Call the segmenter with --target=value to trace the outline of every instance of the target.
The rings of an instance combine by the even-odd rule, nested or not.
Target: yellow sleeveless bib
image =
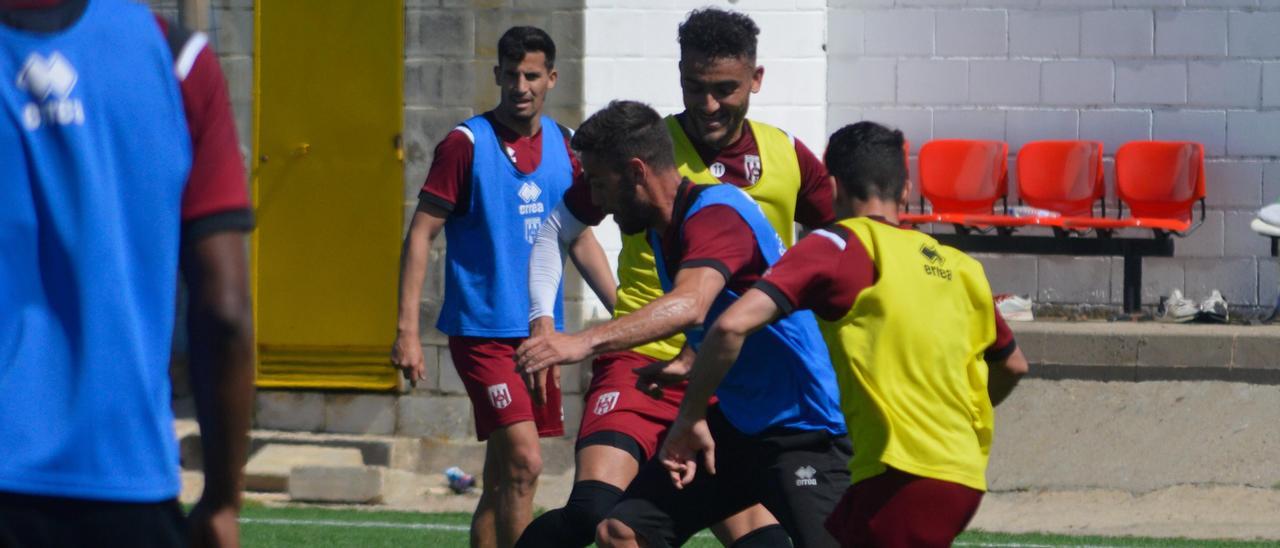
[[[797,196],[801,183],[799,165],[793,142],[786,133],[772,126],[748,120],[759,150],[762,168],[761,177],[755,185],[742,189],[757,202],[789,248],[795,241],[794,218]],[[614,317],[626,315],[663,295],[656,273],[653,251],[642,233],[622,236],[622,249],[619,256],[618,269],[619,283]],[[698,184],[716,184],[721,183],[709,172],[675,116],[667,116],[666,123],[673,140],[676,164],[681,175]],[[684,343],[684,336],[679,334],[667,339],[646,344],[632,350],[662,361],[674,358]]]
[[[989,286],[980,263],[922,233],[894,228],[872,219],[857,218],[840,221],[864,246],[878,271],[877,283],[861,292],[846,317],[834,322],[819,321],[837,374],[845,418],[855,450],[849,465],[853,483],[880,474],[888,466],[913,474],[986,490],[985,474],[994,426],[994,415],[987,391],[988,368],[982,354],[995,340],[994,310]]]

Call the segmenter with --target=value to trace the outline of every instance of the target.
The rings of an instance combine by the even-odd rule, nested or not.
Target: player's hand
[[[398,334],[391,350],[391,364],[400,369],[405,378],[411,385],[416,387],[416,381],[425,380],[425,367],[420,338],[416,335],[406,334]]]
[[[692,364],[683,360],[676,359],[668,362],[657,361],[632,370],[638,376],[636,388],[647,395],[655,399],[663,398],[663,388],[684,382],[688,380]]]
[[[555,365],[577,363],[591,356],[591,348],[581,337],[553,332],[542,336],[530,337],[517,349],[517,362],[520,370],[526,373],[537,372]]]
[[[522,372],[522,377],[535,405],[544,405],[547,401],[547,384],[549,377],[558,389],[559,385],[559,366],[553,366],[548,369],[545,369],[530,373],[526,372]]]
[[[668,471],[675,488],[680,489],[692,483],[697,471],[697,460],[700,452],[704,455],[707,472],[715,475],[714,442],[705,419],[690,421],[682,414],[671,427],[659,453],[660,461]]]
[[[235,548],[240,547],[238,525],[238,509],[232,505],[219,505],[209,504],[202,498],[195,506],[188,517],[188,544],[194,548],[212,547],[223,548]]]

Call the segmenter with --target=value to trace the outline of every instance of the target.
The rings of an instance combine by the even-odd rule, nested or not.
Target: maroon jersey
[[[662,251],[665,263],[679,269],[699,267],[713,268],[724,276],[727,288],[739,294],[750,288],[760,277],[767,265],[750,227],[732,207],[725,205],[709,205],[685,219],[684,214],[700,192],[709,187],[695,184],[685,180],[678,189],[672,222],[662,236]]]

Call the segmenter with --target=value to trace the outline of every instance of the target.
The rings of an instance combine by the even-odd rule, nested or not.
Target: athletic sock
[[[763,548],[788,547],[792,545],[790,538],[783,527],[777,523],[754,530],[735,541],[729,548]]]
[[[546,512],[530,523],[516,544],[516,548],[549,548],[584,547],[593,543],[597,526],[621,497],[624,491],[607,483],[593,480],[575,482],[565,507]]]

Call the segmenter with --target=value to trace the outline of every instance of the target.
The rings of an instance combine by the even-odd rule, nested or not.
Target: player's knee
[[[512,484],[519,486],[529,486],[535,483],[543,468],[543,460],[538,446],[535,444],[529,447],[517,447],[509,456],[506,463],[508,478]]]
[[[789,546],[791,542],[790,538],[785,529],[780,524],[772,524],[754,530],[739,538],[730,545],[730,548],[768,548],[782,546]]]
[[[596,530],[596,541],[599,546],[607,548],[618,546],[634,546],[636,541],[636,536],[634,531],[624,523],[616,519],[606,519],[600,523]]]
[[[623,492],[620,488],[605,482],[593,480],[583,480],[575,483],[569,497],[568,503],[564,509],[566,522],[575,529],[586,531],[590,535],[622,496]]]

